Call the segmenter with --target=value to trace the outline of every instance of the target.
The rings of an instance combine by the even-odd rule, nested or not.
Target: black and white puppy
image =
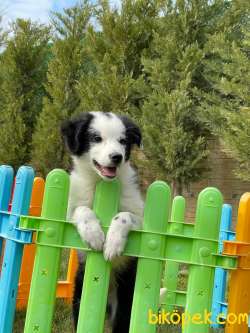
[[[129,230],[141,228],[143,212],[143,201],[136,180],[136,172],[131,166],[129,160],[131,150],[134,145],[141,146],[141,134],[139,128],[131,120],[126,117],[104,112],[91,112],[81,114],[76,118],[65,122],[62,127],[62,134],[73,159],[73,169],[71,173],[71,180],[68,211],[68,219],[74,223],[82,239],[88,243],[90,247],[96,250],[103,250],[104,258],[112,261],[112,270],[108,311],[112,326],[112,333],[127,333],[129,329],[129,323],[135,277],[136,261],[127,257],[120,256],[125,247]],[[92,206],[96,183],[101,179],[108,181],[118,177],[121,184],[120,212],[112,220],[106,238],[99,221],[92,210]],[[75,326],[77,322],[82,288],[82,282],[84,271],[84,255],[80,259],[82,263],[79,268],[76,279],[73,310]]]

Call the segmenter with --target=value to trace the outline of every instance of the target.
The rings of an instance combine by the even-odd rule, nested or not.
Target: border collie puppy
[[[71,179],[68,212],[68,217],[75,225],[82,239],[87,242],[92,249],[102,251],[106,260],[112,261],[112,270],[108,304],[108,313],[112,326],[112,333],[128,333],[136,269],[136,259],[120,256],[125,247],[129,230],[141,228],[143,212],[143,201],[136,180],[137,176],[135,171],[131,166],[129,160],[131,150],[134,145],[141,146],[141,134],[139,128],[128,117],[102,112],[90,112],[81,114],[77,117],[65,122],[62,126],[62,134],[73,159],[73,169],[71,173]],[[120,212],[112,220],[106,237],[97,218],[91,208],[92,206],[96,183],[101,179],[109,181],[117,177],[121,183]],[[73,307],[73,312],[75,327],[77,324],[84,272],[84,266],[85,256],[81,254],[79,267],[76,279]]]

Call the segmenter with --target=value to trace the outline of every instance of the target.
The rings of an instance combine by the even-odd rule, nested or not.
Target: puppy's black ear
[[[72,120],[64,121],[61,126],[61,133],[68,148],[71,153],[75,155],[80,155],[84,152],[88,150],[89,145],[88,134],[88,128],[91,121],[93,117],[93,115],[89,113],[84,113],[73,119]]]
[[[126,136],[128,140],[131,145],[135,144],[136,145],[139,147],[141,147],[142,143],[142,137],[141,132],[138,126],[131,120],[128,117],[124,116],[120,116],[120,118],[122,121],[126,129]]]

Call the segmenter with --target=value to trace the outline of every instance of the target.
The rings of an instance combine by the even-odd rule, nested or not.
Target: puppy
[[[143,201],[136,181],[137,177],[135,170],[131,166],[129,161],[131,149],[134,145],[141,146],[141,133],[138,127],[128,117],[102,112],[90,112],[81,114],[77,117],[64,123],[62,127],[62,134],[73,161],[73,169],[71,173],[71,180],[68,211],[68,219],[74,223],[82,239],[87,242],[92,249],[102,251],[105,259],[111,261],[113,270],[111,276],[111,281],[108,304],[108,313],[112,326],[112,333],[128,333],[136,269],[136,260],[126,257],[121,257],[130,230],[141,228],[143,212]],[[121,185],[120,212],[112,220],[106,238],[99,221],[92,210],[92,206],[96,183],[101,179],[109,181],[115,178],[119,179]],[[79,267],[76,279],[73,307],[73,312],[75,327],[77,324],[84,272],[84,266],[85,256],[81,254]]]

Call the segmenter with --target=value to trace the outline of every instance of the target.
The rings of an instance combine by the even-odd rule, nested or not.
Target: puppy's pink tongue
[[[116,167],[101,167],[101,172],[103,176],[110,177],[115,177],[116,175]]]

